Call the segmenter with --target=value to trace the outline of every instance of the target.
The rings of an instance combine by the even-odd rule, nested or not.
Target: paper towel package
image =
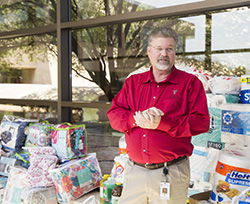
[[[245,152],[242,150],[236,151],[236,149],[231,149],[234,151],[221,151],[217,164],[214,177],[213,188],[211,192],[210,198],[213,203],[223,203],[227,204],[230,203],[235,196],[239,196],[241,192],[242,192],[250,187],[250,173],[249,152]],[[242,202],[242,204],[244,203],[246,202]]]
[[[250,146],[250,106],[247,104],[224,104],[220,107],[222,112],[221,115],[221,138],[222,142],[229,143],[234,143],[234,144],[242,146],[242,145],[246,145]]]

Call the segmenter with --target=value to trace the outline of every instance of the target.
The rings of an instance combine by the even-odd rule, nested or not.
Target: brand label
[[[216,169],[216,172],[222,175],[226,176],[225,181],[229,183],[229,184],[236,185],[246,186],[250,186],[250,169],[247,169],[233,166],[225,164],[219,161],[218,161]]]
[[[222,143],[209,141],[207,143],[207,147],[213,147],[213,148],[221,150],[222,148]]]
[[[243,90],[241,91],[241,95],[240,99],[241,103],[248,103],[246,104],[250,103],[250,90]]]
[[[124,170],[124,167],[118,162],[116,163],[116,167],[115,171],[116,175],[122,174]]]
[[[228,173],[225,180],[226,181],[231,184],[236,185],[250,186],[250,174],[248,173],[241,172],[235,171],[231,171],[231,173]]]
[[[127,154],[127,149],[123,148],[119,148],[119,154]]]
[[[107,186],[104,186],[103,189],[103,199],[104,201],[108,201],[109,203],[108,195],[108,191]]]
[[[222,134],[224,132],[238,134],[246,135],[250,135],[249,120],[250,112],[231,111],[227,110],[222,110],[221,126],[221,130]]]

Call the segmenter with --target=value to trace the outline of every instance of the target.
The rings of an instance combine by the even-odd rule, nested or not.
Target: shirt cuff
[[[128,117],[129,121],[128,119],[128,124],[131,129],[135,127],[137,127],[136,121],[135,120],[133,116],[135,115],[135,112],[130,112]]]
[[[174,126],[174,122],[173,122],[172,118],[164,116],[162,116],[161,120],[157,128],[157,130],[160,130],[166,132],[170,130],[172,126],[173,127]]]

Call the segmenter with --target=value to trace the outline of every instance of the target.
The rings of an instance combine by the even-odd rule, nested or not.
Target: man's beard
[[[160,70],[166,70],[170,68],[170,66],[169,59],[167,62],[161,63],[159,61],[154,65]]]

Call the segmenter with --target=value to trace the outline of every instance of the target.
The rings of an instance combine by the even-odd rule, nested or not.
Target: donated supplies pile
[[[2,120],[0,126],[1,148],[0,175],[0,203],[7,204],[29,204],[33,203],[42,204],[47,204],[70,203],[87,193],[95,189],[99,188],[102,177],[100,166],[95,153],[87,153],[87,134],[84,124],[74,125],[68,123],[56,124],[51,124],[47,121],[40,122],[19,117],[5,115]]]
[[[96,153],[87,153],[87,133],[84,124],[74,125],[68,123],[52,124],[46,121],[39,122],[14,116],[5,115],[2,120],[0,126],[1,151],[0,170],[0,203],[9,204],[28,204],[32,203],[45,204],[70,203],[93,190],[99,188],[100,192],[100,200],[91,197],[84,202],[111,204],[117,203],[122,191],[124,170],[128,158],[124,134],[120,139],[118,156],[115,156],[113,165],[110,174],[102,175]],[[192,142],[194,149],[190,161],[191,176],[188,199],[190,204],[200,203],[205,204],[211,203],[230,204],[250,204],[250,80],[250,76],[232,77],[227,76],[213,77],[193,69],[185,69],[189,72],[197,76],[203,83],[206,93],[210,118],[210,127],[208,132],[192,137]]]
[[[250,116],[250,76],[244,75],[240,77],[219,76],[209,77],[201,72],[189,69],[187,71],[196,75],[202,82],[206,91],[208,105],[210,117],[210,128],[208,132],[203,134],[192,137],[192,143],[194,147],[193,155],[190,157],[191,177],[189,189],[190,203],[201,203],[250,204]]]

